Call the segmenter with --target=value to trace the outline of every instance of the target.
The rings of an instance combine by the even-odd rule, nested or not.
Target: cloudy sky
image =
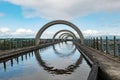
[[[41,27],[47,23],[53,20],[61,19],[63,20],[67,20],[71,22],[77,26],[82,32],[85,36],[92,36],[111,35],[116,35],[120,36],[120,0],[0,0],[0,38],[17,37],[27,37],[25,38],[31,37],[35,37],[36,34]],[[55,32],[62,29],[68,29],[73,30],[67,26],[63,25],[56,25],[46,30],[46,32],[41,36],[44,37],[52,37]]]

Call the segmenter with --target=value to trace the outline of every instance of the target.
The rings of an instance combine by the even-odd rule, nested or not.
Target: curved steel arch
[[[68,37],[72,37],[73,39],[75,38],[71,35],[69,34],[65,36],[65,41]]]
[[[61,39],[62,39],[68,35],[71,35],[69,34],[62,34],[60,38]]]
[[[44,25],[38,32],[36,36],[35,41],[36,45],[39,45],[40,39],[41,36],[44,31],[48,28],[53,25],[59,24],[63,24],[67,25],[75,30],[78,34],[80,38],[81,42],[81,44],[84,44],[84,38],[82,33],[77,26],[76,26],[70,22],[63,20],[54,20],[56,21],[52,21]]]
[[[66,36],[68,36],[72,37],[72,39],[77,41],[77,38],[70,34],[64,34],[59,38],[64,41],[65,39],[66,41]]]
[[[64,32],[68,32],[72,34],[74,37],[75,35],[72,31],[64,29],[62,30],[61,30],[55,33],[53,37],[53,42],[55,38],[59,33]]]
[[[76,36],[69,33],[62,33],[59,37],[58,39],[62,39],[61,38],[63,39],[64,36],[70,35],[72,38],[77,40],[77,37]]]

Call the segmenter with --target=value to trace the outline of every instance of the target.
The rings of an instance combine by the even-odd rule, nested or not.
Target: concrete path
[[[91,60],[97,60],[100,64],[100,69],[101,69],[100,73],[105,79],[106,80],[120,80],[120,63],[119,59],[116,59],[107,55],[106,55],[103,53],[102,53],[99,51],[92,48],[81,45],[77,43],[75,43]]]

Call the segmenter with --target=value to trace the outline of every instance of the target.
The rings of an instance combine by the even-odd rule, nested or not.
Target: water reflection
[[[44,48],[34,51],[26,53],[9,58],[4,60],[0,61],[0,80],[87,80],[87,76],[89,75],[90,69],[90,68],[83,57],[81,55],[74,45],[72,43],[66,42],[68,43],[64,43],[56,44],[56,45]],[[62,56],[64,57],[61,57]]]
[[[65,49],[71,51],[69,53],[67,50],[67,54],[66,52],[65,54],[66,51],[62,52],[59,51],[61,50],[57,50],[55,47],[55,45],[53,45],[53,49],[56,55],[60,56],[61,57],[66,57],[70,56],[74,54],[76,50],[76,46],[72,44],[67,44],[69,43],[65,42],[65,45],[69,45],[67,46],[65,46],[67,49]],[[64,44],[64,43],[59,43],[59,49],[61,49],[65,47],[61,47],[61,45],[64,46]],[[70,46],[70,49],[68,49],[69,48]]]
[[[16,62],[18,65],[20,60],[21,61],[27,60],[28,58],[29,56],[29,58],[33,57],[34,52],[33,54],[33,52],[29,52],[29,53],[18,55],[15,56],[7,59],[1,60],[0,63],[4,64],[3,65],[3,68],[5,72],[7,70],[7,66],[10,67],[8,66],[9,64],[7,65],[8,62],[10,62],[10,65],[12,68]],[[21,60],[20,59],[21,56]],[[24,56],[25,56],[25,57],[24,58]]]
[[[78,66],[79,68],[79,66],[82,62],[83,58],[81,54],[80,56],[76,62],[70,65],[66,68],[64,69],[58,69],[53,67],[55,66],[50,67],[52,66],[48,66],[44,60],[42,60],[41,55],[39,50],[36,50],[35,52],[35,56],[39,64],[39,65],[43,67],[45,71],[50,72],[52,74],[72,74],[70,73],[74,72],[74,71]],[[53,50],[56,52],[54,53],[61,56],[59,57],[63,57],[66,56],[66,57],[71,55],[74,54],[75,50],[76,52],[76,47],[73,47],[73,50],[69,53],[67,55],[61,52],[57,51],[55,47],[57,46],[53,45]],[[67,43],[66,42],[66,44],[67,44]],[[60,47],[60,44],[59,45]]]

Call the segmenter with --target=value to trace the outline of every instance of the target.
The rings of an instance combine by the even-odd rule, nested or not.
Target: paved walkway
[[[102,53],[99,51],[92,48],[88,47],[78,44],[75,44],[88,56],[90,56],[88,57],[94,60],[97,60],[100,64],[100,68],[104,74],[100,74],[103,75],[106,79],[104,80],[120,80],[120,60],[117,58],[112,57],[114,56],[111,57],[110,55],[106,55],[103,53]]]

